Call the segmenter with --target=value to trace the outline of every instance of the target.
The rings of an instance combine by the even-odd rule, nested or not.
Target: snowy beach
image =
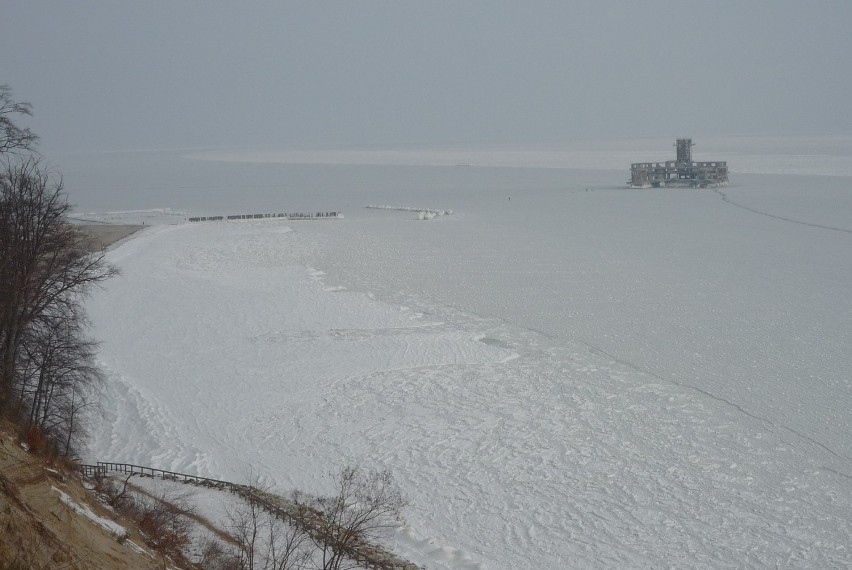
[[[852,564],[852,378],[852,298],[852,193],[848,154],[813,160],[793,174],[783,152],[759,157],[747,144],[728,157],[734,183],[722,189],[625,189],[625,173],[599,169],[593,155],[567,155],[585,170],[559,168],[546,153],[522,169],[456,165],[500,160],[479,154],[425,155],[396,164],[297,164],[267,153],[247,162],[237,154],[165,160],[180,192],[160,180],[138,179],[131,199],[102,208],[138,209],[124,220],[164,207],[175,214],[226,214],[246,208],[344,212],[346,218],[311,222],[274,220],[155,225],[135,234],[107,255],[123,272],[90,300],[93,334],[103,342],[100,361],[108,377],[103,421],[95,425],[88,460],[122,461],[241,482],[250,471],[267,476],[279,491],[327,492],[331,474],[347,461],[391,470],[412,506],[389,547],[426,568],[684,567],[689,568],[840,567]],[[95,183],[81,201],[93,213],[106,195]],[[453,214],[418,220],[414,206]],[[736,173],[738,155],[754,173]],[[391,204],[400,209],[367,209],[370,204]]]

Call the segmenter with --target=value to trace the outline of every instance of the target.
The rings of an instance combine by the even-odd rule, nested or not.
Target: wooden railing
[[[98,462],[94,465],[80,465],[81,470],[85,477],[104,477],[112,473],[158,478],[229,491],[236,494],[246,500],[252,501],[276,517],[305,530],[317,543],[327,543],[334,534],[329,531],[330,524],[320,511],[275,495],[267,493],[253,487],[230,482],[132,464],[107,462]],[[338,547],[353,561],[365,568],[376,570],[419,570],[419,567],[375,545],[358,540]]]
[[[97,465],[81,465],[81,469],[84,475],[88,477],[99,476],[104,476],[111,472],[113,473],[132,474],[151,477],[158,477],[162,479],[171,480],[211,487],[224,488],[239,487],[233,483],[192,475],[157,469],[149,467],[123,463],[97,462]]]

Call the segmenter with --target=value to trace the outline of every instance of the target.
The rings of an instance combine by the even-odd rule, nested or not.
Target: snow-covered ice
[[[353,204],[345,219],[305,224],[274,220],[148,228],[108,254],[122,270],[89,304],[107,381],[104,419],[95,427],[90,460],[122,461],[240,482],[251,472],[264,474],[281,491],[330,492],[334,473],[345,461],[390,468],[412,505],[389,547],[427,568],[687,567],[693,568],[836,567],[852,565],[852,378],[852,298],[852,203],[849,176],[739,175],[723,190],[624,190],[621,173],[511,168],[477,187],[477,168],[447,168],[435,174],[435,188],[399,189],[404,167],[381,170],[393,178],[394,188],[335,189],[332,197]],[[454,213],[421,225],[408,216],[363,209],[370,203],[428,203],[452,205]]]

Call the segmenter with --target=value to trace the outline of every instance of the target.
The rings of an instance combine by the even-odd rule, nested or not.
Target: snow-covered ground
[[[345,462],[390,468],[413,507],[389,546],[427,568],[692,567],[843,567],[852,564],[852,297],[852,183],[849,154],[830,155],[837,141],[823,141],[824,155],[797,175],[737,174],[736,155],[707,157],[730,160],[734,184],[715,190],[624,190],[625,172],[520,168],[292,166],[288,180],[305,179],[304,185],[285,191],[284,210],[344,210],[346,218],[314,222],[259,221],[150,227],[108,254],[124,273],[95,295],[89,306],[108,379],[103,421],[96,425],[89,459],[128,462],[237,481],[260,472],[282,491],[330,492],[334,472]],[[374,203],[453,208],[454,214],[419,223],[409,212],[365,209]],[[252,207],[262,208],[269,197],[266,183],[255,183]],[[740,157],[765,166],[784,154],[755,158],[743,150]],[[190,210],[176,200],[157,207]],[[219,173],[220,162],[194,161]],[[816,152],[808,142],[796,156]],[[128,199],[127,210],[143,205]]]

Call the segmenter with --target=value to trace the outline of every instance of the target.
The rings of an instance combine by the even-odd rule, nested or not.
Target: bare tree
[[[238,507],[228,511],[228,515],[230,531],[236,540],[239,552],[240,570],[303,570],[311,558],[311,549],[305,548],[309,541],[305,529],[288,523],[277,518],[264,506],[263,497],[269,493],[269,487],[261,483],[258,477],[253,476],[247,493],[242,496],[242,500]]]
[[[31,116],[31,105],[27,103],[17,102],[13,100],[11,88],[7,85],[0,85],[0,155],[31,150],[39,138],[27,128],[18,127],[9,117],[14,114]]]
[[[324,519],[322,532],[310,535],[320,553],[323,570],[342,570],[359,566],[350,556],[358,544],[372,543],[388,534],[402,522],[402,511],[408,504],[394,483],[389,471],[366,471],[350,465],[341,470],[337,483],[338,487],[336,495],[315,499],[313,505],[303,503],[304,499],[296,496],[295,501],[303,506],[321,511]]]
[[[240,567],[245,570],[254,570],[256,561],[256,550],[259,550],[258,542],[264,533],[264,527],[267,523],[263,518],[263,509],[259,503],[253,495],[249,495],[236,509],[228,511],[228,515],[230,531],[236,540],[239,549]]]
[[[212,537],[208,537],[202,541],[200,548],[200,556],[196,566],[205,570],[243,570],[240,564],[239,557],[235,554],[220,541]]]
[[[309,538],[305,530],[294,525],[285,523],[272,517],[267,513],[270,518],[270,523],[266,540],[266,570],[302,570],[306,568],[312,557],[312,550],[308,546]]]
[[[73,315],[40,319],[28,330],[23,339],[14,389],[18,394],[18,416],[28,430],[35,428],[41,431],[55,443],[56,451],[65,456],[70,455],[85,436],[85,410],[97,408],[97,401],[93,396],[95,386],[103,382],[103,375],[94,363],[97,343],[86,338],[82,330],[83,318],[77,310]]]
[[[58,412],[61,422],[55,434],[59,446],[58,451],[65,457],[73,456],[78,458],[77,453],[84,444],[89,433],[86,418],[103,410],[99,402],[91,397],[91,392],[84,386],[74,384],[66,395]],[[98,378],[102,374],[97,370]]]
[[[117,273],[116,269],[105,262],[103,252],[90,253],[78,233],[65,217],[70,208],[60,182],[53,182],[36,158],[30,157],[16,163],[8,162],[0,173],[0,286],[0,410],[9,411],[17,374],[22,363],[22,348],[27,340],[47,337],[45,332],[61,323],[69,331],[80,332],[72,323],[82,315],[81,303],[89,288]],[[81,357],[77,363],[86,361],[94,348],[83,342],[77,344]],[[44,401],[38,400],[36,407],[40,409]],[[51,356],[49,362],[58,362],[57,357]],[[45,392],[37,390],[37,396],[45,396]],[[49,369],[38,374],[50,374]]]
[[[89,386],[102,378],[93,363],[97,345],[82,334],[86,319],[81,303],[90,287],[118,272],[103,261],[103,251],[92,253],[92,248],[65,218],[70,208],[60,180],[53,180],[32,151],[38,138],[29,129],[15,124],[14,116],[31,116],[31,105],[14,100],[10,86],[0,84],[0,414],[9,415],[27,430],[28,437],[40,440],[47,434],[54,452],[64,446],[64,455],[70,454],[74,442],[84,434],[83,411],[93,407]]]

